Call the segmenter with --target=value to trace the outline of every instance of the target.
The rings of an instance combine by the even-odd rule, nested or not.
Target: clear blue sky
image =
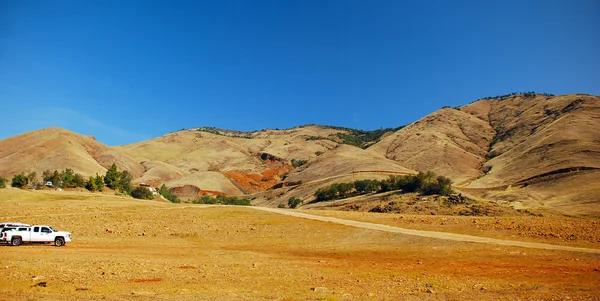
[[[0,1],[0,139],[49,126],[59,126],[83,134],[92,135],[109,146],[137,142],[184,128],[208,126],[247,131],[269,128],[285,128],[312,123],[334,125],[369,130],[408,124],[444,106],[463,105],[482,97],[529,90],[556,94],[581,93],[600,95],[600,2],[596,0],[542,1],[262,1],[46,1]]]

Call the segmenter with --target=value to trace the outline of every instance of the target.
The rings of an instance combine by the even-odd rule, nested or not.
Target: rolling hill
[[[102,174],[114,162],[134,175],[136,183],[166,184],[188,198],[204,193],[238,195],[250,195],[256,204],[275,206],[294,196],[310,202],[316,189],[333,183],[361,179],[383,179],[390,175],[413,173],[430,170],[453,179],[455,189],[472,197],[568,214],[600,216],[600,163],[600,97],[578,94],[557,96],[525,93],[483,99],[462,107],[441,109],[405,127],[368,132],[329,126],[310,125],[281,130],[264,130],[252,132],[241,132],[210,128],[182,130],[149,140],[111,148],[90,137],[57,128],[42,129],[0,141],[0,175],[7,177],[23,172],[70,168],[84,175]]]

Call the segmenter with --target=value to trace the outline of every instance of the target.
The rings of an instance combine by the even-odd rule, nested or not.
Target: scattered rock
[[[47,282],[43,281],[45,282],[39,282],[36,284],[32,286],[34,287],[45,287],[47,286]]]
[[[311,291],[318,293],[324,293],[328,291],[329,290],[325,287],[315,287],[311,288]]]
[[[436,292],[430,288],[426,290],[426,292],[432,294]]]
[[[90,289],[91,288],[85,287],[78,287],[77,289],[76,287],[76,291],[86,291]]]
[[[131,295],[140,296],[151,296],[154,294],[151,292],[132,292]]]

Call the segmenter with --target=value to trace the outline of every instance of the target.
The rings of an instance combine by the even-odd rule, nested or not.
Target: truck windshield
[[[54,228],[50,227],[47,227],[53,232],[57,232]]]

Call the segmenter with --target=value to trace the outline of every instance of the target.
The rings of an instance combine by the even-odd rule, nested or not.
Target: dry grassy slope
[[[115,148],[137,159],[147,170],[137,182],[149,182],[156,181],[165,182],[170,186],[193,185],[205,190],[214,190],[236,195],[242,193],[231,180],[223,176],[217,176],[213,171],[237,171],[249,174],[259,174],[276,167],[260,159],[260,154],[267,153],[288,162],[293,159],[300,160],[309,160],[316,157],[319,152],[325,152],[339,144],[329,140],[306,140],[313,136],[326,137],[339,131],[313,126],[284,130],[267,130],[251,133],[244,133],[243,137],[238,132],[223,131],[219,134],[195,130],[184,130],[139,143],[121,146]]]
[[[366,151],[356,147],[347,145],[339,145],[334,149],[309,162],[303,166],[290,173],[286,179],[288,181],[297,181],[308,182],[322,179],[332,177],[367,171],[376,171],[400,173],[415,173],[415,171],[402,166],[397,162],[386,158],[376,153]]]
[[[44,170],[62,170],[66,168],[71,168],[76,172],[86,176],[105,173],[107,168],[116,163],[120,169],[127,169],[136,177],[141,176],[144,170],[137,162],[130,157],[117,151],[110,147],[98,142],[92,137],[80,135],[64,129],[53,127],[30,132],[0,141],[0,174],[6,177],[23,172],[36,171],[39,177]]]
[[[554,97],[538,96],[532,99],[520,97],[494,102],[489,113],[490,124],[496,129],[497,133],[490,150],[490,154],[493,158],[484,164],[484,170],[490,169],[485,176],[472,182],[468,187],[489,187],[514,184],[520,181],[562,169],[576,167],[585,167],[600,168],[600,98],[595,96],[579,95],[569,95]]]
[[[397,161],[402,165],[420,171],[432,170],[437,173],[452,178],[456,184],[462,184],[482,175],[480,168],[495,133],[490,124],[474,115],[459,110],[447,108],[435,112],[383,139],[368,149],[372,153],[381,154],[390,159]]]

